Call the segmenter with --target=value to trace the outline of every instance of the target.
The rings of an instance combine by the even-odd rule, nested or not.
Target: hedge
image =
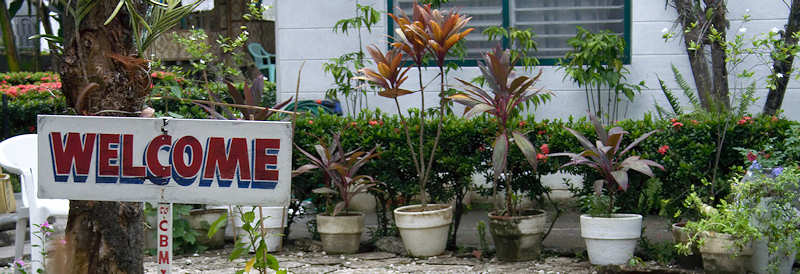
[[[725,128],[725,141],[720,154],[717,182],[723,182],[746,161],[734,147],[760,148],[769,143],[777,142],[776,147],[781,148],[790,126],[798,123],[775,117],[756,117],[750,120],[739,117],[716,118],[706,115],[687,115],[673,120],[660,120],[648,115],[640,120],[626,120],[616,123],[631,133],[623,142],[628,143],[645,132],[661,130],[638,146],[634,153],[661,163],[667,171],[656,171],[656,179],[652,181],[631,171],[630,189],[620,196],[620,211],[649,214],[661,213],[671,216],[682,208],[681,203],[692,185],[702,193],[721,198],[728,194],[728,187],[724,183],[704,184],[703,180],[711,180],[716,151],[716,143]],[[382,182],[375,194],[387,210],[411,202],[418,190],[416,175],[400,122],[395,115],[377,111],[359,113],[356,118],[328,115],[298,117],[295,144],[308,150],[317,142],[316,137],[326,137],[337,131],[342,132],[342,142],[348,148],[365,148],[380,147],[381,156],[362,169],[364,173],[372,175]],[[469,120],[448,116],[445,122],[429,191],[434,201],[445,202],[463,195],[471,188],[471,174],[483,174],[490,178],[491,143],[496,129],[496,122],[484,116]],[[563,128],[568,127],[578,130],[591,139],[596,135],[586,119],[538,120],[531,114],[513,123],[538,147],[547,144],[551,152],[578,152],[582,150],[575,138]],[[57,90],[52,92],[29,92],[10,99],[7,113],[12,135],[35,132],[36,114],[68,114],[63,97]],[[567,158],[550,158],[540,162],[537,172],[533,171],[514,146],[509,157],[509,167],[513,188],[540,202],[549,190],[540,184],[540,175],[556,172]],[[196,105],[172,101],[151,99],[147,102],[158,110],[160,114],[192,118],[207,117]],[[300,200],[311,198],[311,190],[319,185],[320,179],[312,174],[293,178],[293,196]],[[172,86],[181,86],[176,79],[163,79],[156,83],[160,93],[172,92]],[[567,169],[569,173],[584,175],[587,183],[598,177],[590,170],[578,167]],[[427,120],[426,125],[426,146],[430,147],[436,130],[436,122]],[[179,90],[192,98],[203,98],[202,90],[184,87]],[[409,126],[413,136],[421,123],[415,119],[409,119]],[[293,161],[296,167],[306,162],[299,152],[295,151]],[[588,193],[591,185],[574,182],[580,187],[575,191]],[[389,219],[380,220],[385,225]],[[381,229],[391,229],[387,224]]]

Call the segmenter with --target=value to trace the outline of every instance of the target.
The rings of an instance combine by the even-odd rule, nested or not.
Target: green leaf
[[[495,138],[492,160],[492,165],[494,169],[494,178],[498,179],[505,169],[507,159],[508,149],[508,142],[506,134],[503,133]]]
[[[467,112],[463,115],[465,119],[469,119],[472,117],[476,115],[493,109],[493,107],[487,104],[485,104],[481,103],[474,106]]]
[[[114,19],[125,3],[125,0],[120,0],[112,13],[109,17],[103,24],[103,25],[107,25]]]
[[[222,214],[224,215],[220,216],[217,220],[212,223],[208,230],[207,236],[208,238],[212,238],[217,232],[217,231],[225,225],[227,220],[227,214]]]
[[[25,0],[12,0],[9,4],[8,10],[9,16],[9,18],[13,18],[20,9],[21,8],[24,1]]]
[[[537,152],[533,144],[528,140],[526,136],[517,131],[513,131],[512,134],[514,141],[517,145],[524,155],[526,159],[533,169],[536,170],[537,168]]]

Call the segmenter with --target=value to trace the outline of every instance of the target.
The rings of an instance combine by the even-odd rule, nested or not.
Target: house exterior
[[[475,0],[451,0],[448,5],[457,7],[461,12],[474,17],[470,24],[480,30],[489,25],[504,25],[525,28],[531,27],[539,38],[539,53],[542,57],[543,76],[537,87],[549,89],[555,93],[553,100],[534,111],[538,119],[559,118],[582,115],[587,110],[584,90],[571,83],[557,67],[552,56],[563,56],[568,36],[568,30],[578,25],[598,29],[606,27],[626,38],[629,54],[626,67],[630,70],[629,83],[644,81],[647,86],[629,107],[626,117],[638,118],[653,110],[655,104],[669,108],[660,90],[658,78],[665,80],[667,86],[675,90],[680,90],[673,79],[671,64],[675,65],[693,86],[688,58],[680,33],[680,28],[675,22],[677,14],[673,8],[665,5],[667,1],[641,0],[544,0],[540,1],[514,0],[481,1]],[[334,81],[323,69],[323,64],[345,53],[357,51],[359,45],[358,36],[352,33],[348,35],[333,32],[332,27],[339,19],[355,17],[355,4],[370,5],[380,11],[409,5],[410,0],[309,0],[303,1],[275,0],[276,16],[277,85],[279,99],[294,96],[299,68],[303,65],[299,87],[300,99],[323,99],[326,90],[333,86]],[[729,37],[742,32],[748,38],[767,32],[774,28],[783,29],[789,12],[788,4],[781,0],[763,0],[759,1],[728,1]],[[754,113],[760,112],[767,92],[766,79],[769,69],[764,60],[752,57],[739,67],[756,68],[758,101],[749,110]],[[393,27],[387,15],[382,14],[380,23],[369,32],[362,28],[363,47],[374,43],[381,49],[387,49],[388,34]],[[800,84],[794,79],[790,84],[783,104],[784,114],[793,119],[800,119],[800,98],[797,94]],[[480,73],[470,61],[462,63],[462,69],[448,74],[447,83],[457,86],[453,78],[471,79]],[[394,114],[394,106],[391,100],[372,94],[367,100],[370,108],[379,108]],[[438,102],[438,86],[432,83],[425,91],[426,102]],[[401,105],[418,107],[419,95],[401,96]],[[480,31],[470,34],[468,45],[479,47],[488,45],[480,42]],[[428,83],[437,75],[438,69],[431,67],[424,72],[423,82]],[[416,90],[418,80],[414,72],[404,85],[411,90]],[[731,87],[743,87],[747,85],[734,77],[737,71],[731,71]],[[664,28],[676,33],[675,38],[665,42],[662,37]],[[751,20],[745,23],[741,18],[748,13]],[[474,50],[468,53],[472,56],[478,56]]]

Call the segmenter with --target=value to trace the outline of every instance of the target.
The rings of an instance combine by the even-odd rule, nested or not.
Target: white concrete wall
[[[323,97],[325,90],[333,86],[333,79],[323,72],[322,65],[330,59],[358,49],[358,37],[354,34],[346,35],[332,32],[332,27],[338,19],[354,17],[356,0],[307,0],[303,1],[289,0],[276,0],[277,66],[279,98],[288,98],[294,95],[299,67],[305,61],[299,88],[301,99],[308,98],[318,99]],[[675,64],[692,84],[691,72],[682,40],[676,39],[666,42],[661,37],[663,28],[669,28],[677,32],[681,32],[674,24],[676,13],[672,8],[665,8],[664,1],[646,0],[633,0],[632,5],[631,51],[632,55],[629,83],[637,83],[643,80],[648,86],[630,107],[628,117],[640,117],[645,113],[653,110],[654,101],[660,105],[667,106],[658,84],[657,75],[665,80],[670,88],[679,89],[673,80],[670,64]],[[551,89],[556,95],[554,100],[535,111],[538,119],[567,117],[571,115],[582,116],[586,110],[586,101],[583,89],[578,88],[568,81],[562,81],[563,73],[554,66],[543,66],[543,75],[537,87]],[[783,28],[789,10],[782,0],[762,0],[758,1],[728,1],[729,17],[731,24],[730,35],[738,33],[743,15],[747,9],[753,20],[745,25],[747,37],[768,31],[774,27]],[[800,108],[794,107],[800,105],[800,82],[792,80],[783,105],[786,115],[794,119],[800,119]],[[384,17],[371,34],[362,29],[364,45],[376,44],[382,49],[386,48],[386,22]],[[758,91],[759,100],[750,110],[755,113],[760,112],[766,93],[764,76],[770,69],[766,66],[757,67]],[[370,107],[378,107],[393,114],[396,110],[391,100],[374,95],[368,99]],[[474,67],[464,67],[461,71],[450,73],[448,82],[454,84],[453,76],[469,80],[480,72]],[[426,104],[437,102],[438,85],[434,83],[426,91]],[[406,95],[400,101],[406,107],[418,107],[419,95]],[[361,4],[371,4],[375,9],[386,11],[386,0],[357,0]],[[432,68],[424,73],[423,82],[427,83],[439,72]],[[418,83],[414,72],[406,83],[409,89],[416,90]],[[749,67],[759,62],[753,58],[742,67]],[[736,78],[731,76],[732,87]]]

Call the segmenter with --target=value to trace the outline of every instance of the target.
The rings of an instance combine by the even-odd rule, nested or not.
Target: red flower
[[[778,117],[773,115],[771,118],[772,123],[773,122],[777,122],[779,120]]]
[[[36,130],[35,126],[31,126],[27,129],[29,129],[29,132],[35,132]]]
[[[669,122],[673,123],[677,122],[677,119],[673,118],[669,120],[671,121]]]
[[[738,125],[742,125],[746,123],[747,121],[743,119],[739,120],[737,122]]]
[[[537,160],[543,160],[547,158],[547,156],[541,153],[537,153]]]
[[[370,124],[368,125],[374,126],[378,124],[378,122],[374,120],[370,120],[368,123]]]
[[[536,133],[539,135],[542,135],[546,133],[546,131],[544,130],[540,130]]]
[[[750,161],[751,162],[756,160],[757,159],[757,155],[755,155],[751,150],[749,153],[748,151],[747,157],[748,161]]]
[[[662,146],[658,149],[658,153],[662,155],[663,155],[668,151],[670,147],[668,145],[664,145]]]
[[[481,146],[480,147],[479,145],[478,150],[482,152],[486,150],[485,147]]]
[[[357,122],[352,122],[351,121],[350,126],[353,127],[357,126]]]
[[[540,151],[544,154],[549,154],[550,151],[549,148],[548,144],[544,144],[540,146]]]
[[[674,122],[673,121],[672,126],[676,128],[680,128],[680,127],[684,126],[684,124],[680,122]]]
[[[309,120],[308,123],[310,125],[311,125],[315,122],[313,120]]]
[[[381,119],[379,122],[378,120],[379,125],[382,125],[380,126],[384,125],[384,123]]]
[[[691,120],[691,122],[695,125],[699,124],[700,123],[696,120]]]
[[[525,121],[520,121],[518,124],[519,127],[523,127],[527,125],[527,122]]]

